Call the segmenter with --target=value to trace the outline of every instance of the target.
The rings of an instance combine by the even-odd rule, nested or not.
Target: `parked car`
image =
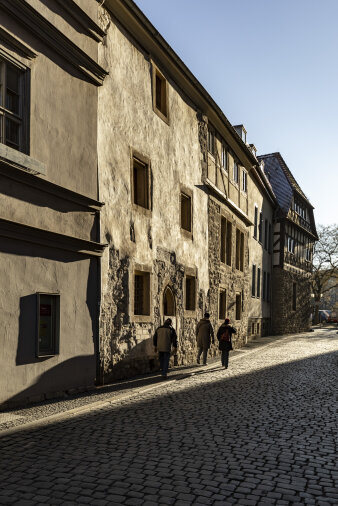
[[[332,316],[328,316],[327,321],[327,323],[338,323],[338,317]]]

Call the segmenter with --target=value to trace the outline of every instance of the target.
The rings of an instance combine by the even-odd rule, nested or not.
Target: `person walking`
[[[173,346],[175,355],[177,351],[177,335],[175,330],[172,326],[172,320],[168,318],[163,325],[157,328],[153,337],[153,343],[155,350],[155,354],[158,350],[159,355],[160,367],[162,377],[166,378],[167,376],[169,364],[171,348]]]
[[[198,351],[197,358],[197,363],[200,364],[200,358],[203,351],[203,364],[207,366],[207,359],[208,349],[210,348],[211,340],[214,345],[214,333],[212,325],[210,321],[210,315],[207,311],[204,316],[198,323],[196,329],[196,334]]]
[[[232,334],[236,334],[236,329],[230,325],[230,321],[227,317],[224,322],[219,328],[217,334],[217,338],[219,342],[219,348],[221,351],[221,360],[222,364],[227,370],[229,359],[229,351],[233,350],[232,343]]]

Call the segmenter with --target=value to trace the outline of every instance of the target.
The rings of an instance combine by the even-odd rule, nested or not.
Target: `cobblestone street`
[[[312,504],[317,505],[338,504],[338,475],[337,454],[338,432],[338,396],[337,383],[338,361],[338,335],[336,329],[319,329],[312,333],[269,340],[258,348],[240,350],[231,358],[228,370],[221,368],[218,362],[205,367],[193,368],[188,374],[175,376],[137,390],[125,390],[124,395],[106,397],[98,402],[69,411],[53,420],[41,419],[34,423],[2,431],[0,439],[0,504],[36,505],[41,504],[75,504],[148,506],[167,505],[282,505]]]

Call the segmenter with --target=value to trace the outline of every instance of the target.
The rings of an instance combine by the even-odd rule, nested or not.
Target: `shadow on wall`
[[[94,387],[95,369],[95,358],[93,354],[74,357],[59,364],[40,375],[34,384],[21,391],[16,395],[9,398],[0,405],[0,409],[4,409],[33,402],[38,402],[55,397],[63,397],[65,392],[72,392],[78,389],[83,390]]]

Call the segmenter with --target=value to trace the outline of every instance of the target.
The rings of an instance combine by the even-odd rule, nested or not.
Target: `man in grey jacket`
[[[206,312],[203,317],[198,323],[196,329],[197,345],[198,349],[197,360],[198,365],[200,362],[200,358],[203,351],[203,364],[206,365],[207,363],[207,359],[208,349],[210,348],[211,340],[214,345],[214,333],[213,328],[210,321],[210,315]]]
[[[171,347],[177,350],[177,337],[175,329],[172,326],[172,321],[169,317],[164,323],[164,324],[156,329],[153,339],[153,344],[155,348],[155,352],[159,352],[160,367],[161,371],[162,377],[166,378],[168,370],[170,357]]]

